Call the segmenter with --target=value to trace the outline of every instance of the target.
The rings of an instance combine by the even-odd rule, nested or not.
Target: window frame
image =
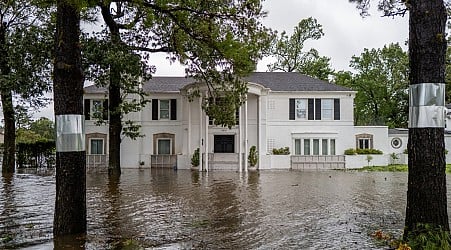
[[[171,103],[170,99],[159,99],[158,104],[158,116],[159,120],[170,120],[171,116],[170,111],[171,113]],[[167,102],[167,109],[162,109],[162,102]],[[162,111],[167,111],[167,117],[162,117]]]
[[[307,120],[308,116],[308,99],[304,98],[295,98],[295,120]],[[299,111],[303,111],[303,117],[301,116],[299,116]],[[298,106],[302,105],[303,103],[303,108]]]
[[[330,98],[322,98],[321,101],[321,120],[333,120],[334,118],[334,99]],[[326,108],[325,109],[325,105],[326,103],[330,104],[330,107]],[[329,116],[326,116],[327,115]]]
[[[157,147],[156,151],[157,155],[171,155],[173,154],[172,149],[172,138],[158,138],[157,141],[156,145]],[[160,141],[169,141],[169,153],[167,154],[161,154],[160,151]]]
[[[105,142],[104,138],[90,138],[89,141],[89,154],[92,155],[105,155]],[[93,144],[91,144],[95,141],[101,141],[101,149],[102,153],[93,153]],[[98,149],[98,147],[94,147],[97,149]]]

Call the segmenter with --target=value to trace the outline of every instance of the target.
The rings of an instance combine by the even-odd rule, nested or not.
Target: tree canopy
[[[354,101],[355,105],[354,109],[355,125],[386,125],[392,128],[398,127],[403,128],[407,127],[408,113],[408,77],[409,69],[407,53],[401,48],[399,44],[389,44],[380,49],[364,49],[364,52],[359,56],[353,56],[349,65],[355,70],[355,73],[341,71],[336,74],[336,83],[350,88],[358,92],[357,93]]]
[[[329,76],[335,71],[331,67],[330,62],[330,58],[324,56],[320,56],[318,51],[312,47],[309,51],[304,51],[305,42],[309,40],[318,40],[324,35],[321,24],[318,23],[316,19],[311,17],[306,19],[301,20],[295,28],[293,34],[289,37],[284,30],[277,39],[274,39],[271,49],[270,54],[276,58],[276,62],[268,65],[269,72],[270,71],[299,72],[300,73],[324,80],[328,80]]]

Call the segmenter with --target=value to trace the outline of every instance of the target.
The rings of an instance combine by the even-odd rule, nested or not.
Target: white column
[[[187,102],[188,100],[186,107],[187,105],[188,109],[188,125],[187,138],[188,156],[191,157],[192,151],[191,147],[191,143],[192,125],[191,108],[191,101],[190,103],[188,99]],[[183,105],[181,106],[185,106],[186,105]]]
[[[257,99],[257,138],[258,162],[257,164],[260,165],[261,159],[260,154],[261,156],[262,148],[262,126],[261,128],[262,120],[262,116],[261,111],[262,113],[261,102],[261,96],[259,95]]]
[[[242,172],[243,162],[242,156],[243,144],[243,120],[242,118],[243,114],[242,109],[243,111],[243,106],[240,106],[239,111],[239,125],[238,134],[239,132],[238,144],[237,142],[239,149],[238,147],[239,161],[239,172]]]
[[[199,167],[199,171],[202,171],[203,157],[203,149],[202,128],[202,98],[200,95],[199,100],[199,163],[200,161]]]
[[[205,134],[204,138],[205,148],[205,171],[209,172],[208,171],[209,167],[209,160],[208,156],[209,150],[209,140],[208,131],[209,121],[209,117],[206,113],[205,115]]]
[[[243,116],[244,124],[244,167],[246,173],[248,170],[248,130],[248,108],[247,97],[246,95],[246,100],[244,104],[244,118]]]

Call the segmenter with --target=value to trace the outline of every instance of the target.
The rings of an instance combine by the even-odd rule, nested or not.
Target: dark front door
[[[214,153],[234,153],[234,144],[235,136],[233,135],[215,135],[214,138]]]

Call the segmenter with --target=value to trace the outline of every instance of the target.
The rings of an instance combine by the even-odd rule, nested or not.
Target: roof
[[[287,91],[352,91],[351,89],[341,86],[294,72],[255,72],[244,78],[245,81],[259,84],[273,91],[278,91],[282,92]],[[143,85],[144,92],[178,92],[187,85],[195,82],[195,78],[183,77],[154,77]],[[94,86],[89,86],[84,88],[86,93],[105,93],[106,89],[104,88],[98,88]]]
[[[408,133],[408,129],[406,128],[391,128],[393,129],[388,129],[388,134],[391,135],[407,135]]]

